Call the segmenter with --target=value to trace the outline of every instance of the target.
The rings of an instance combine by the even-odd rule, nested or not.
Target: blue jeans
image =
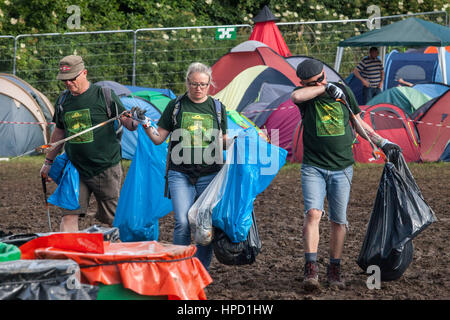
[[[173,238],[173,244],[180,245],[191,245],[191,234],[188,217],[188,212],[195,201],[203,192],[214,178],[216,173],[206,176],[200,177],[195,185],[191,184],[189,180],[188,175],[174,170],[168,170],[168,184],[174,212],[175,224]],[[208,246],[197,245],[196,257],[201,261],[204,267],[208,270],[212,259],[212,244],[206,245]]]
[[[327,197],[329,214],[329,220],[339,224],[343,224],[348,226],[346,211],[350,195],[351,183],[353,172],[353,167],[351,166],[339,171],[330,171],[306,164],[302,164],[301,171],[301,179],[304,202],[305,215],[310,209],[324,210],[324,204],[325,196]]]
[[[381,89],[377,87],[376,88],[370,87],[364,87],[363,85],[363,103],[365,104],[369,101],[374,97],[380,93],[381,93]]]

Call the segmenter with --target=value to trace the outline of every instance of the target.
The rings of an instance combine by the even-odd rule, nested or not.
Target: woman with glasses
[[[188,212],[193,203],[202,193],[220,170],[222,166],[223,141],[226,141],[227,116],[225,107],[221,103],[219,113],[212,97],[207,95],[212,82],[211,69],[202,63],[196,62],[190,65],[186,74],[186,94],[169,102],[160,119],[156,129],[152,127],[148,118],[144,116],[145,111],[136,107],[132,109],[132,118],[141,122],[146,133],[155,144],[161,144],[170,135],[170,143],[169,148],[170,156],[167,175],[169,194],[172,200],[175,219],[175,224],[173,238],[173,243],[179,245],[191,245],[191,235],[188,218]],[[197,256],[208,271],[212,256],[212,244],[204,246],[197,244]]]

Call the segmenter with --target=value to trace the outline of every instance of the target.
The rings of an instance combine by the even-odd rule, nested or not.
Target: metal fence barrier
[[[156,88],[169,88],[177,94],[184,92],[184,74],[190,62],[197,61],[212,65],[235,46],[248,39],[252,31],[252,25],[244,24],[229,26],[204,26],[165,28],[151,28],[132,30],[118,30],[87,32],[52,33],[44,34],[26,34],[15,36],[0,36],[0,72],[13,73],[28,82],[46,95],[51,101],[55,101],[58,94],[63,88],[62,83],[55,79],[58,71],[58,63],[61,57],[71,54],[81,55],[85,61],[91,81],[112,80],[122,84]],[[448,14],[444,11],[429,12],[364,19],[299,22],[281,22],[276,24],[280,30],[292,55],[300,55],[313,56],[334,67],[338,43],[346,38],[369,31],[369,26],[378,18],[381,26],[408,16],[417,16],[448,25]],[[346,48],[340,70],[341,75],[345,78],[359,61],[367,52],[367,48]],[[235,27],[236,37],[220,42],[215,38],[217,29],[223,27]]]

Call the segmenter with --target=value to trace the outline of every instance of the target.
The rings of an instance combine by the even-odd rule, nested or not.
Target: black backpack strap
[[[62,106],[64,103],[69,93],[69,90],[67,89],[65,89],[60,95],[57,100],[56,105],[56,112],[62,113],[63,112],[63,108]]]
[[[164,196],[171,200],[170,192],[168,188],[168,172],[170,160],[172,143],[171,142],[171,133],[170,133],[168,145],[167,155],[166,160],[165,177],[165,185]],[[173,126],[174,128],[177,124],[177,116],[181,108],[181,100],[187,93],[187,92],[182,95],[178,96],[175,100],[174,107],[174,109],[172,113],[172,120]]]
[[[115,116],[119,115],[118,114],[118,108],[117,104],[113,99],[112,101],[111,93],[111,89],[106,87],[102,87],[103,97],[104,95],[107,114],[107,115],[109,119],[113,117],[111,109],[111,104],[114,103],[115,111]],[[123,126],[121,122],[122,121],[115,121],[114,123],[116,131],[116,135],[119,141],[121,141],[121,139],[123,132]]]

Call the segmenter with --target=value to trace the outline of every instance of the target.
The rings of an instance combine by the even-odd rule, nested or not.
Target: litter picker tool
[[[372,148],[372,154],[374,158],[374,160],[379,160],[377,159],[381,158],[386,161],[386,158],[382,152],[381,152],[368,135],[360,123],[351,109],[345,97],[341,98],[343,99],[336,99],[336,101],[338,101],[342,103],[347,107],[355,125],[359,129],[358,131],[362,133],[362,135],[370,144]]]
[[[45,175],[41,175],[42,186],[44,195],[45,202],[47,213],[49,229],[50,229],[50,232],[52,232],[51,222],[49,208],[47,199],[47,195],[46,180],[47,180]]]
[[[92,127],[77,133],[73,135],[63,139],[56,141],[52,143],[39,146],[35,148],[35,151],[41,153],[45,153],[45,154],[53,150],[58,146],[70,140],[86,133],[93,130],[103,126],[109,123],[118,119],[123,115],[124,115],[130,111],[125,110],[125,111],[115,117],[112,118],[98,124]]]

